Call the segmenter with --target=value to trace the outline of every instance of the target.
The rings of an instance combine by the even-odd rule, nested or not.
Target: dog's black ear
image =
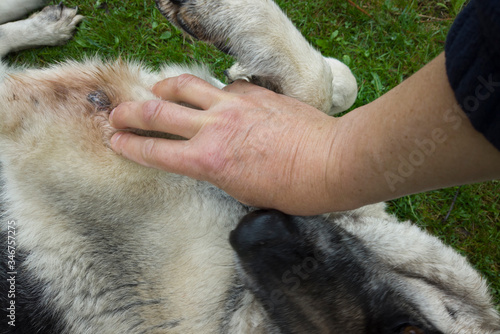
[[[288,243],[296,233],[296,228],[291,221],[290,216],[276,210],[258,210],[244,216],[236,228],[230,234],[230,243],[241,258],[250,255],[253,251],[257,251],[263,248],[271,247]]]

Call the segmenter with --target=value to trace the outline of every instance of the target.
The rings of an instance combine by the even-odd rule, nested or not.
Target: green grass
[[[466,1],[462,0],[351,0],[319,0],[315,1],[279,0],[280,4],[311,43],[322,51],[325,55],[339,58],[350,66],[358,80],[360,91],[355,107],[368,103],[398,84],[443,51],[446,36],[454,18]],[[221,79],[222,71],[230,65],[232,60],[211,47],[186,39],[165,21],[155,8],[152,0],[125,0],[117,1],[65,0],[66,5],[77,6],[87,18],[79,28],[74,40],[62,47],[40,49],[11,55],[8,59],[12,63],[44,65],[69,58],[78,59],[98,54],[110,58],[122,57],[142,60],[154,68],[165,62],[185,62],[202,61],[210,65]],[[496,305],[500,305],[500,181],[461,187],[448,219],[444,219],[451,207],[458,188],[446,189],[405,197],[389,203],[389,209],[403,219],[410,219],[439,237],[465,255],[490,282]]]

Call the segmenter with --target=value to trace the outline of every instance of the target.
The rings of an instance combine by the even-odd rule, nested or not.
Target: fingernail
[[[123,133],[122,132],[118,132],[116,133],[111,137],[110,142],[112,146],[120,137],[121,137]]]
[[[154,95],[158,97],[160,97],[159,94],[159,92],[158,91],[160,82],[157,83],[153,86],[151,90]]]
[[[110,112],[109,117],[109,122],[111,126],[113,122],[112,120],[113,116],[113,115],[116,109],[116,107]]]
[[[161,98],[162,97],[161,95],[163,87],[165,84],[170,78],[166,78],[154,84],[151,90],[152,90],[153,94],[157,95],[156,96]]]

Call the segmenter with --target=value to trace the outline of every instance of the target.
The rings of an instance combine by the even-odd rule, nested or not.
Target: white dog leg
[[[234,56],[239,62],[226,72],[230,80],[245,79],[275,91],[298,99],[328,113],[336,113],[347,109],[353,104],[357,94],[356,80],[347,66],[337,60],[325,58],[311,46],[277,5],[272,0],[156,0],[159,9],[172,23],[198,39],[214,44],[221,50]]]
[[[41,7],[46,4],[48,0],[0,0],[0,24],[16,20],[33,11]]]
[[[4,79],[6,75],[8,70],[8,66],[5,64],[0,60],[0,83],[3,82]]]
[[[63,44],[72,37],[73,32],[77,24],[82,21],[83,16],[77,14],[77,9],[68,8],[61,5],[49,6],[45,8],[40,12],[33,15],[29,19],[4,24],[0,26],[0,58],[11,52],[24,49],[42,46],[50,46]]]

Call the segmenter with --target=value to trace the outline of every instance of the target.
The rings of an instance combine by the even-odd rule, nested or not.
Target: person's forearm
[[[337,192],[344,192],[347,203],[340,206],[344,209],[395,198],[405,195],[461,184],[471,183],[500,178],[500,152],[479,133],[473,127],[457,103],[447,80],[444,54],[442,54],[410,78],[377,100],[345,115],[339,124],[342,142],[333,144],[338,146],[332,150],[330,169],[332,198],[338,198]],[[339,208],[339,204],[332,203],[332,209]],[[333,170],[339,168],[340,172]]]

